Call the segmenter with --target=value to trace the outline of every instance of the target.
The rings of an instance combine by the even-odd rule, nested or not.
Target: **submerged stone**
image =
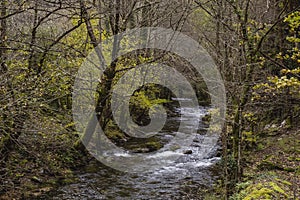
[[[184,154],[192,154],[192,150],[187,150],[182,153]]]

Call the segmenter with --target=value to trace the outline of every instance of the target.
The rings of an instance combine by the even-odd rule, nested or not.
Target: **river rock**
[[[198,143],[200,143],[200,140],[198,139],[194,139],[193,142]]]
[[[137,148],[139,149],[135,149],[131,152],[136,153],[148,153],[150,151],[149,148]]]
[[[192,150],[186,150],[182,153],[185,154],[192,154]]]

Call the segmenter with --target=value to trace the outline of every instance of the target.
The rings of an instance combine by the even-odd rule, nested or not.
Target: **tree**
[[[111,115],[109,110],[111,91],[114,79],[117,77],[118,73],[117,66],[119,62],[119,59],[115,57],[119,48],[118,39],[115,35],[129,28],[158,25],[160,24],[167,27],[171,27],[177,30],[181,29],[182,25],[186,19],[187,12],[186,10],[188,5],[177,3],[173,6],[173,1],[168,3],[162,2],[134,1],[119,1],[121,2],[113,1],[114,2],[99,1],[97,5],[102,5],[102,10],[108,10],[111,12],[105,13],[106,21],[100,20],[98,24],[106,24],[106,28],[100,25],[101,30],[98,32],[106,32],[114,36],[112,55],[112,63],[107,67],[101,80],[101,84],[98,90],[98,97],[96,105],[96,109],[97,117],[104,130],[106,125],[110,119]],[[87,8],[84,2],[80,2],[82,18],[85,22],[91,42],[96,49],[101,64],[103,61],[103,56],[101,50],[98,46],[98,41],[95,33],[95,29],[91,24],[91,14],[93,11],[88,12]],[[90,122],[87,126],[83,138],[84,143],[88,144],[94,133],[96,125],[94,120],[90,120]],[[139,61],[138,57],[133,58],[138,65]],[[183,9],[176,6],[183,5]],[[180,13],[176,13],[177,9],[181,11]],[[169,8],[166,10],[162,10],[165,8]],[[124,72],[123,68],[120,72]],[[97,38],[102,38],[101,35]],[[99,13],[99,10],[95,11]],[[154,58],[155,61],[158,58]],[[147,58],[147,51],[146,53],[145,52]]]
[[[260,82],[265,80],[264,74],[269,72],[260,70],[261,60],[266,60],[275,61],[270,57],[274,56],[274,50],[277,48],[283,48],[282,37],[278,37],[278,32],[282,33],[282,31],[273,32],[282,22],[284,18],[288,13],[297,8],[295,1],[253,1],[249,0],[241,1],[233,1],[225,0],[223,1],[195,1],[198,7],[195,17],[201,21],[197,20],[195,27],[203,45],[207,47],[215,59],[217,63],[225,81],[227,93],[228,105],[227,129],[224,129],[223,138],[223,143],[224,147],[223,154],[223,158],[225,161],[225,167],[233,159],[235,166],[227,176],[228,169],[224,167],[226,194],[229,189],[227,185],[233,187],[235,183],[241,181],[243,164],[242,159],[243,157],[242,152],[246,147],[245,134],[251,132],[246,121],[249,116],[245,114],[256,108],[252,101],[251,102],[253,86]],[[227,160],[227,147],[231,152]],[[250,127],[254,127],[253,123]]]

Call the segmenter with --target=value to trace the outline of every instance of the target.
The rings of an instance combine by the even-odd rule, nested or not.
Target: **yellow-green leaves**
[[[289,27],[290,27],[290,31],[292,32],[296,31],[296,30],[300,25],[300,13],[299,11],[295,11],[297,12],[294,12],[289,15],[287,15],[289,16],[285,18],[284,22],[288,23]]]
[[[155,105],[164,103],[168,103],[169,101],[166,99],[153,99],[148,97],[149,94],[146,94],[145,91],[138,91],[140,92],[136,92],[134,96],[132,97],[131,102],[142,109],[150,109]]]
[[[300,26],[300,12],[296,11],[285,18],[284,22],[288,23],[290,35],[285,39],[289,42],[295,44],[291,48],[286,50],[284,53],[280,52],[276,55],[276,59],[278,59],[280,63],[283,63],[280,76],[272,76],[268,77],[266,82],[260,83],[254,86],[253,89],[254,90],[252,100],[260,100],[263,98],[268,98],[276,96],[278,97],[283,94],[287,95],[291,95],[291,97],[296,98],[300,98],[300,67],[296,66],[300,64],[300,51],[298,47],[298,43],[300,42],[300,38],[296,34]]]

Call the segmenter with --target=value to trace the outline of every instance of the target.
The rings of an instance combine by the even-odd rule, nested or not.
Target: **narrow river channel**
[[[216,168],[215,163],[219,161],[218,153],[219,145],[212,146],[202,143],[205,137],[210,137],[204,133],[206,126],[200,121],[198,133],[189,148],[190,154],[182,152],[182,155],[173,165],[159,169],[153,172],[136,174],[120,172],[100,164],[92,164],[77,172],[78,176],[78,181],[72,184],[66,185],[47,195],[44,199],[56,199],[54,200],[69,199],[81,200],[88,199],[129,199],[151,199],[156,200],[160,199],[164,200],[173,199],[203,199],[212,188],[213,184],[218,178],[220,174]],[[195,116],[203,117],[207,112],[207,108],[201,107],[197,110],[188,108],[182,108],[177,111],[186,114],[187,118],[174,117],[169,119],[170,124],[179,122],[184,123],[187,128],[194,122],[189,119],[188,116],[194,117]],[[209,154],[204,158],[200,155],[205,151],[209,151]],[[165,155],[163,153],[159,155],[163,160]],[[172,137],[172,135],[164,134],[164,137]]]

